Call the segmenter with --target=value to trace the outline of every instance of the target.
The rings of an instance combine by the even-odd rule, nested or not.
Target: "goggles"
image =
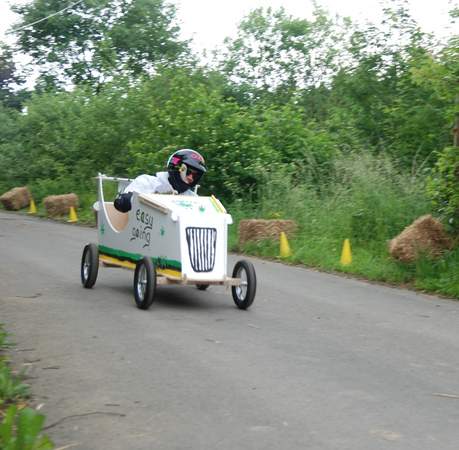
[[[182,164],[180,168],[180,174],[183,181],[187,182],[187,177],[191,176],[194,182],[195,181],[199,179],[201,175],[201,172],[184,164]]]

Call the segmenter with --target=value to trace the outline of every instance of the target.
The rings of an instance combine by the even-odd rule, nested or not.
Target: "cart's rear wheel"
[[[256,274],[252,263],[246,260],[240,260],[235,265],[233,271],[233,278],[239,278],[241,281],[240,285],[231,287],[233,299],[237,307],[241,309],[246,309],[251,306],[254,300],[256,292]]]
[[[83,252],[81,262],[81,282],[85,288],[92,288],[96,281],[98,273],[99,263],[99,256],[98,247],[94,243],[90,243],[85,246]]]
[[[145,257],[138,261],[135,269],[134,278],[134,296],[137,308],[147,310],[153,302],[156,289],[156,270],[151,258]]]
[[[204,291],[210,286],[207,284],[197,284],[196,286],[198,290]]]

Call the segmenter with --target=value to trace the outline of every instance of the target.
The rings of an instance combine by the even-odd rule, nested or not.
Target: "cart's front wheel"
[[[256,292],[256,274],[252,263],[245,260],[240,260],[235,265],[233,271],[233,278],[240,278],[240,285],[236,286],[232,286],[232,293],[233,299],[237,307],[241,309],[246,309],[251,306],[254,300]]]
[[[98,247],[94,243],[90,243],[85,246],[83,252],[81,262],[81,282],[85,288],[92,288],[96,281],[98,273],[99,263],[99,256]]]
[[[210,286],[207,284],[197,284],[196,286],[198,290],[204,291]]]
[[[153,302],[156,289],[156,270],[151,258],[145,257],[138,261],[135,269],[134,278],[134,296],[137,308],[147,310]]]

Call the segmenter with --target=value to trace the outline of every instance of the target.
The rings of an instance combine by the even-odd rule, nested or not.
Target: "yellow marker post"
[[[72,205],[70,208],[69,214],[69,218],[67,222],[72,223],[74,223],[78,221],[77,215],[74,207]]]
[[[281,232],[280,235],[280,256],[281,258],[285,258],[291,256],[292,254],[285,232]]]
[[[28,214],[36,214],[37,212],[36,204],[35,203],[33,199],[34,198],[31,198],[29,206],[29,209]]]
[[[352,262],[352,255],[351,251],[350,240],[349,239],[345,239],[343,245],[341,257],[340,261],[341,265],[346,266],[351,264]]]

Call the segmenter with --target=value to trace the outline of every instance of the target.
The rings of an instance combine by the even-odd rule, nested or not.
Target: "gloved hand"
[[[131,192],[127,192],[129,193],[118,193],[114,201],[114,207],[119,211],[124,213],[130,211],[131,209],[131,200],[133,193]]]

